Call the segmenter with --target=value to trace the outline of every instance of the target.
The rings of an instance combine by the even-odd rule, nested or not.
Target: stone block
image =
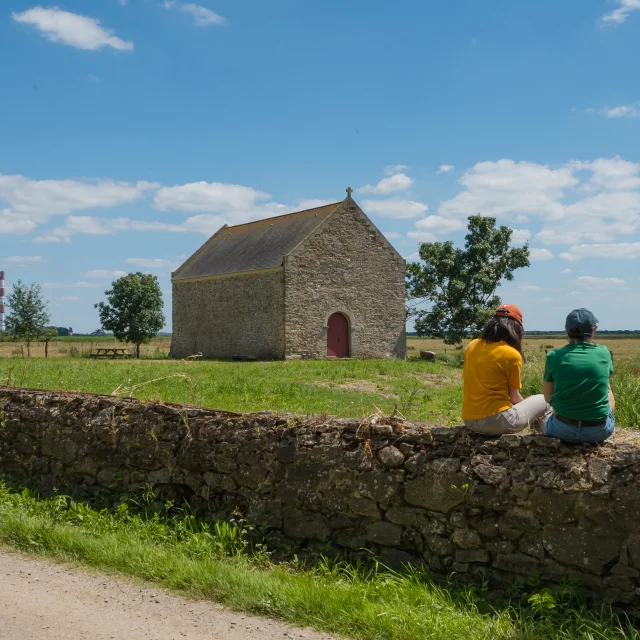
[[[425,536],[425,542],[429,550],[433,555],[438,556],[450,555],[454,553],[455,548],[452,542],[447,538],[436,536]]]
[[[482,548],[482,542],[476,530],[459,528],[460,529],[455,529],[451,537],[452,542],[459,547],[463,549],[468,549],[470,550]]]
[[[306,512],[294,508],[286,507],[284,510],[284,531],[286,535],[295,538],[322,540],[328,539],[331,533],[331,528],[328,519],[320,513]]]
[[[494,568],[500,570],[519,575],[529,575],[533,573],[539,573],[543,566],[539,561],[528,555],[515,553],[517,554],[498,555],[493,564]]]
[[[380,450],[378,456],[383,465],[388,468],[393,469],[401,467],[404,463],[405,457],[400,450],[393,446],[387,446]]]
[[[405,499],[408,504],[420,506],[436,512],[448,513],[456,506],[464,502],[466,495],[472,488],[463,489],[464,485],[469,483],[468,477],[458,472],[458,474],[444,474],[440,475],[430,474],[425,477],[417,478],[406,483],[405,488]]]
[[[459,550],[455,552],[455,561],[462,563],[485,563],[490,561],[490,554],[484,549],[476,549],[474,550]]]
[[[389,504],[397,497],[400,485],[403,478],[401,471],[391,471],[383,472],[373,471],[361,473],[358,483],[358,489],[361,496],[370,498],[378,503]]]
[[[601,485],[606,483],[610,479],[612,471],[612,465],[609,460],[595,458],[590,460],[588,464],[589,478],[594,484]]]
[[[579,528],[575,526],[566,526],[546,525],[543,530],[543,543],[546,550],[554,559],[563,564],[577,567],[583,571],[598,575],[602,574],[606,565],[618,558],[621,541],[617,532],[613,532],[609,535],[600,535],[596,532]]]
[[[392,507],[385,512],[385,519],[394,523],[407,526],[416,526],[418,522],[418,516],[419,510],[411,507]]]
[[[362,498],[352,497],[348,502],[351,513],[355,515],[377,519],[381,519],[380,511],[375,501],[368,498]]]
[[[473,470],[476,475],[484,482],[491,485],[496,485],[500,484],[506,480],[508,475],[507,469],[487,464],[480,464],[475,466]]]
[[[367,528],[365,536],[368,541],[387,546],[396,546],[400,545],[403,528],[399,525],[393,523],[380,521],[370,524]]]

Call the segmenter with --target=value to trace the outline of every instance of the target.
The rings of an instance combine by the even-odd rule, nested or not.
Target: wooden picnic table
[[[107,348],[96,348],[95,352],[89,354],[89,357],[96,358],[109,358],[113,359],[118,358],[124,358],[131,357],[131,355],[126,348],[116,348],[111,347]]]

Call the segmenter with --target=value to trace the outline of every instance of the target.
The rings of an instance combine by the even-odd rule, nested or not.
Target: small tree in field
[[[8,304],[10,311],[6,321],[6,329],[13,337],[26,343],[28,356],[30,357],[30,343],[38,340],[46,335],[49,316],[47,309],[47,303],[43,299],[40,285],[32,284],[27,286],[19,279],[8,299]]]
[[[112,288],[104,293],[108,299],[108,304],[104,302],[97,303],[94,307],[99,309],[99,315],[102,327],[107,330],[112,331],[118,340],[130,342],[136,345],[136,357],[140,358],[140,345],[147,343],[157,334],[164,325],[163,304],[162,296],[157,277],[149,274],[144,274],[137,272],[122,277],[112,283]]]
[[[510,246],[512,230],[506,226],[496,227],[496,219],[477,215],[469,217],[468,230],[463,249],[456,248],[451,241],[420,244],[419,253],[421,261],[409,264],[407,278],[407,296],[414,309],[408,312],[415,317],[415,325],[418,336],[430,335],[444,338],[446,344],[460,344],[466,335],[479,333],[501,301],[495,292],[502,280],[512,281],[514,270],[530,266],[528,243],[519,249]]]

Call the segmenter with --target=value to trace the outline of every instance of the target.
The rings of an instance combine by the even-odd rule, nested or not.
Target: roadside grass
[[[640,634],[625,617],[616,615],[609,608],[591,609],[573,588],[554,594],[547,590],[514,597],[509,605],[491,607],[486,589],[437,586],[423,570],[388,571],[376,564],[355,566],[324,560],[309,568],[293,563],[273,564],[264,548],[250,545],[241,524],[201,521],[169,504],[163,508],[156,506],[151,495],[145,499],[124,501],[115,509],[96,510],[63,496],[43,500],[25,490],[19,494],[0,484],[0,542],[26,552],[144,579],[188,595],[212,600],[234,608],[361,640],[570,640],[639,640]]]

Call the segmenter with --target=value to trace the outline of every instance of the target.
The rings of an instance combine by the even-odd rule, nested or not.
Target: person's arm
[[[523,398],[521,394],[520,389],[513,388],[509,388],[509,394],[510,400],[512,404],[513,405],[517,404],[523,401]]]
[[[608,396],[609,400],[610,408],[612,412],[615,412],[615,398],[612,390],[611,385],[609,385]]]
[[[554,388],[554,381],[543,381],[543,393],[546,403],[550,403],[553,394]]]
[[[509,397],[512,404],[513,405],[517,404],[523,401],[523,398],[520,391],[522,387],[521,376],[522,359],[518,354],[518,358],[511,364],[507,382]]]

